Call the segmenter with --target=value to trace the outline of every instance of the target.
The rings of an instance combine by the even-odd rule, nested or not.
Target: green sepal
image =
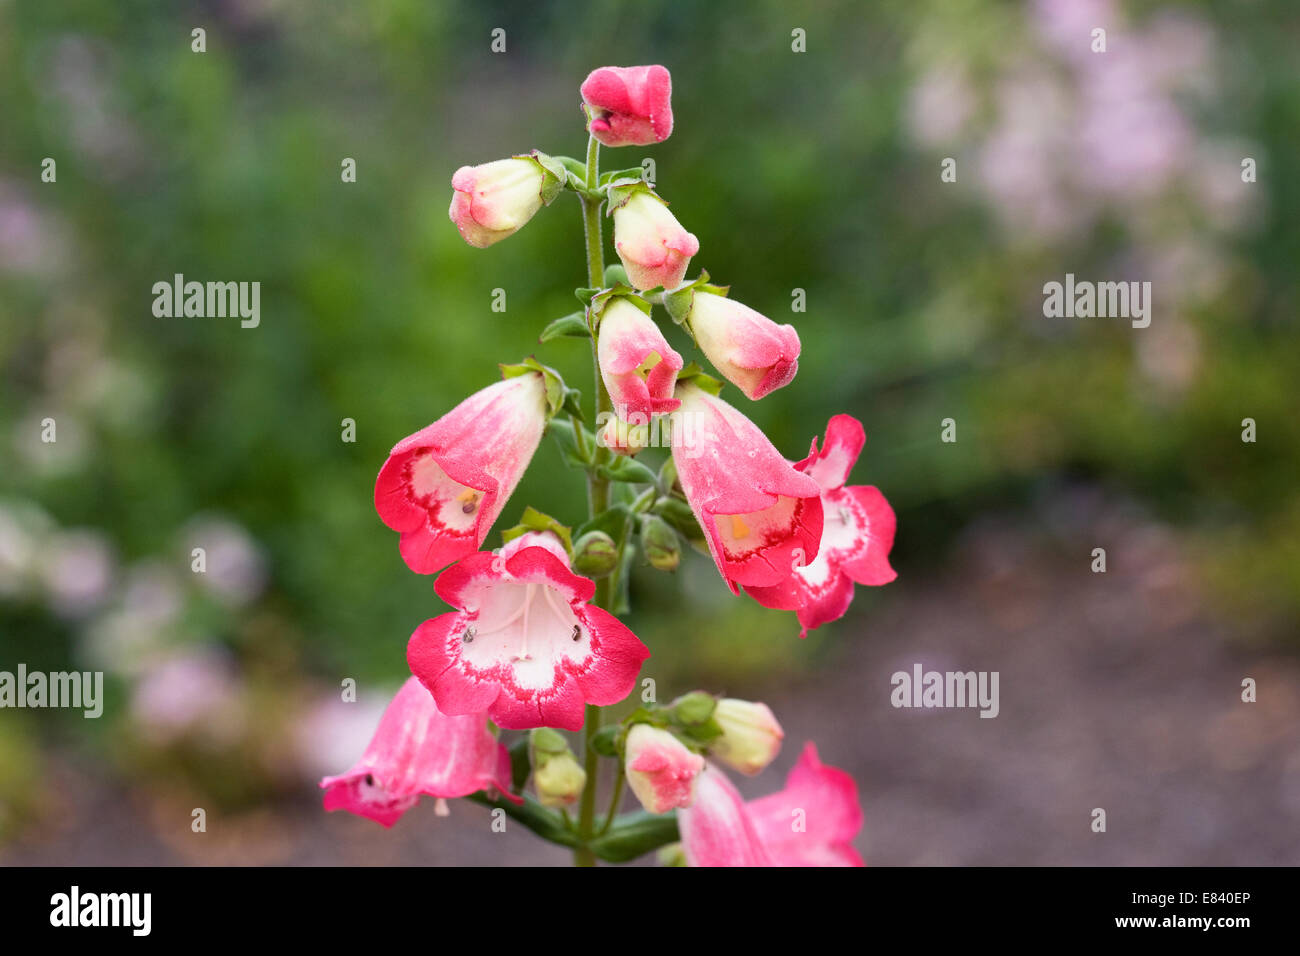
[[[568,390],[562,378],[557,371],[540,363],[534,357],[530,356],[519,363],[511,364],[499,364],[503,379],[508,379],[537,371],[543,375],[548,409],[548,419],[553,418],[563,407]]]
[[[606,288],[612,288],[618,286],[625,286],[630,288],[630,280],[625,269],[621,263],[612,263],[605,268],[604,272],[603,281]]]
[[[601,291],[600,289],[585,287],[580,287],[575,290],[575,297],[585,306],[589,306],[594,296]]]
[[[587,310],[589,324],[591,328],[598,330],[600,318],[606,308],[616,299],[624,299],[636,306],[647,315],[652,315],[652,305],[642,294],[630,286],[620,282],[596,292],[589,300]]]
[[[578,311],[554,320],[545,327],[538,339],[539,343],[544,343],[562,337],[591,338],[591,331],[587,323],[585,311]]]
[[[626,456],[618,455],[611,461],[597,467],[596,472],[601,477],[616,481],[639,484],[654,484],[656,480],[656,475],[649,467]]]
[[[550,205],[555,198],[565,187],[568,181],[569,171],[560,158],[553,157],[534,149],[528,153],[516,155],[512,158],[534,161],[544,173],[540,194],[544,205]]]
[[[700,276],[670,292],[665,292],[662,297],[663,305],[675,323],[684,328],[694,337],[694,333],[690,326],[689,317],[693,308],[695,293],[699,291],[726,297],[730,287],[710,283],[707,271],[702,270]]]
[[[601,187],[606,196],[607,215],[612,216],[613,212],[625,204],[636,194],[642,192],[647,193],[666,206],[669,204],[642,178],[642,170],[638,169],[636,178],[626,177],[614,179]]]
[[[549,531],[555,533],[563,543],[566,553],[571,559],[573,554],[572,532],[570,528],[548,515],[528,506],[521,517],[519,524],[503,532],[503,540],[507,543],[529,532],[544,532]]]
[[[603,757],[619,757],[618,738],[622,732],[622,727],[616,723],[601,728],[591,739],[589,745],[594,752]]]
[[[603,173],[598,178],[598,186],[604,187],[618,180],[630,182],[645,181],[645,170],[643,165],[631,168]]]
[[[706,373],[698,363],[692,361],[678,373],[677,380],[678,385],[688,381],[705,391],[715,396],[719,396],[723,386],[721,381]]]

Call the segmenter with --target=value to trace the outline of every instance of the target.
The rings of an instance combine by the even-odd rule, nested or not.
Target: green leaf
[[[619,816],[607,833],[587,844],[597,857],[603,860],[616,863],[627,862],[680,839],[675,813],[661,814],[651,814],[644,811]]]
[[[542,332],[538,341],[543,343],[562,337],[591,338],[591,333],[586,320],[585,312],[579,311],[556,319],[549,323]]]
[[[575,533],[579,539],[591,531],[599,531],[609,535],[620,547],[626,538],[630,515],[630,511],[626,505],[616,504],[597,515],[578,527]]]
[[[584,457],[578,444],[573,421],[557,417],[550,421],[547,431],[555,437],[567,464],[585,470],[592,465],[591,455],[598,449],[595,435],[583,427],[584,446],[588,451],[588,457]]]
[[[611,480],[630,483],[654,484],[656,480],[656,475],[650,468],[626,456],[616,456],[614,460],[597,468],[597,472],[600,476]]]
[[[568,555],[572,558],[573,550],[571,529],[554,518],[528,505],[521,517],[519,524],[503,532],[503,540],[507,543],[529,532],[553,532],[560,538]]]

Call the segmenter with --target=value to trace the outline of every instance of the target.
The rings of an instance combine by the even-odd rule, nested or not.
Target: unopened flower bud
[[[637,723],[629,732],[626,743],[625,770],[629,786],[648,812],[663,813],[674,808],[690,806],[694,798],[694,780],[704,767],[704,759],[691,751],[670,732],[644,723]]]
[[[580,88],[590,118],[588,128],[592,135],[605,146],[648,145],[664,141],[671,133],[674,124],[671,108],[671,78],[668,70],[660,65],[629,67],[601,67],[591,72]]]
[[[762,703],[724,697],[718,701],[712,716],[722,728],[723,734],[709,744],[710,753],[720,761],[745,775],[755,775],[770,764],[780,750],[784,733],[769,707]]]
[[[618,551],[615,543],[609,535],[601,531],[592,531],[583,535],[575,542],[572,569],[580,575],[591,578],[601,578],[613,572],[618,563]]]
[[[680,562],[681,553],[677,534],[668,523],[656,515],[648,515],[643,518],[641,529],[641,542],[643,551],[648,561],[655,569],[663,571],[675,571]]]
[[[648,424],[627,422],[611,414],[598,436],[598,441],[601,446],[621,455],[634,456],[650,445],[650,429]]]
[[[548,728],[536,728],[530,736],[530,753],[533,770],[533,782],[540,804],[549,807],[569,806],[577,801],[585,788],[586,773],[571,751],[565,738],[555,730]]]
[[[667,290],[674,290],[682,284],[691,258],[700,250],[697,237],[685,230],[658,196],[644,189],[637,189],[627,200],[613,211],[615,248],[633,286],[641,291],[661,286]]]
[[[452,179],[454,194],[448,214],[467,243],[482,249],[508,237],[528,222],[544,203],[549,172],[536,159],[516,157],[458,169]]]
[[[717,370],[753,401],[789,383],[797,372],[801,343],[795,330],[790,324],[780,325],[743,304],[717,294],[699,290],[693,296],[688,322],[699,346]]]
[[[660,866],[673,867],[684,867],[688,865],[683,846],[681,842],[676,842],[662,847],[657,851],[657,861]]]

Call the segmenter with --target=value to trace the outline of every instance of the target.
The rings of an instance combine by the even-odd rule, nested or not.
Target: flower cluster
[[[454,609],[420,623],[407,646],[411,673],[356,767],[324,781],[326,809],[346,809],[390,826],[424,794],[439,799],[477,794],[546,838],[573,848],[578,862],[627,859],[656,848],[693,865],[861,865],[851,843],[862,823],[855,785],[845,772],[823,765],[808,743],[782,791],[747,804],[720,767],[755,775],[775,760],[785,734],[765,704],[692,691],[662,707],[648,697],[620,722],[600,728],[600,709],[629,697],[650,651],[617,617],[626,612],[627,569],[636,550],[657,569],[675,569],[684,543],[708,552],[731,592],[797,615],[802,634],[845,615],[856,586],[890,582],[894,514],[877,488],[845,484],[866,440],[862,424],[837,414],[803,460],[789,461],[744,413],[719,396],[724,384],[683,359],[655,318],[659,307],[747,400],[758,401],[796,378],[800,348],[797,331],[735,301],[706,275],[686,277],[700,247],[638,168],[599,175],[599,146],[650,145],[672,133],[671,78],[663,66],[595,69],[580,88],[591,141],[586,162],[536,151],[455,171],[449,216],[467,243],[482,249],[513,234],[565,191],[575,192],[583,206],[590,286],[577,292],[584,309],[547,325],[541,342],[567,336],[589,339],[598,372],[597,431],[589,430],[578,393],[535,358],[502,367],[503,377],[394,446],[375,483],[375,508],[398,539],[400,557],[416,574],[438,574],[433,590]],[[546,433],[556,436],[568,463],[586,473],[590,507],[587,522],[575,529],[529,507],[493,551],[483,547]],[[617,760],[619,784],[603,822],[594,815],[599,759]],[[648,444],[646,429],[667,423],[672,454],[656,472],[634,457]],[[603,268],[600,209],[613,223],[613,245],[621,265]],[[617,815],[624,781],[653,821]],[[559,732],[586,730],[581,759]],[[496,736],[502,731],[529,731],[508,749]]]

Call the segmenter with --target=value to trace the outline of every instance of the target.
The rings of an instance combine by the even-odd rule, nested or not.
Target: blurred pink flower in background
[[[267,577],[266,561],[256,541],[239,525],[225,518],[205,517],[193,520],[182,535],[188,561],[193,548],[203,547],[206,571],[195,575],[197,581],[228,605],[239,606],[247,603],[259,595],[265,586]]]
[[[147,668],[133,689],[130,704],[131,713],[145,737],[157,743],[163,743],[197,730],[209,742],[225,744],[237,739],[243,730],[242,682],[237,674],[235,663],[227,652],[219,648],[207,646],[178,651]]]
[[[114,582],[115,564],[112,546],[103,534],[90,528],[56,533],[45,545],[40,561],[42,578],[52,609],[60,615],[71,617],[84,616],[106,600]]]

